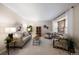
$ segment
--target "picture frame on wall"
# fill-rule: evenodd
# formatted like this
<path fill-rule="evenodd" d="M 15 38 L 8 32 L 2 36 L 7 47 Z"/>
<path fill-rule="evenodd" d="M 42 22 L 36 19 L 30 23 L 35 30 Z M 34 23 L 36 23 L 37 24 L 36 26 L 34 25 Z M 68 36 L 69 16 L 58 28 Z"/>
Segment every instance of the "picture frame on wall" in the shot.
<path fill-rule="evenodd" d="M 60 33 L 64 34 L 65 32 L 65 18 L 64 20 L 58 21 L 58 33 Z"/>

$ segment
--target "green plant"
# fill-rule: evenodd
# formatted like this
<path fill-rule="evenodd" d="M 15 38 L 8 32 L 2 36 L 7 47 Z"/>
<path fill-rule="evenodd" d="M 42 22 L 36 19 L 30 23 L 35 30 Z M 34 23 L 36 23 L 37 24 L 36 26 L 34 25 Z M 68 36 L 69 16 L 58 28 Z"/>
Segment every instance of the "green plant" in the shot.
<path fill-rule="evenodd" d="M 9 43 L 13 40 L 13 34 L 8 34 L 8 35 L 5 40 L 6 42 L 6 47 L 8 48 L 9 47 Z"/>
<path fill-rule="evenodd" d="M 65 39 L 67 40 L 68 50 L 70 53 L 75 53 L 75 40 L 74 42 L 75 39 L 73 37 L 69 36 L 66 38 Z"/>
<path fill-rule="evenodd" d="M 32 32 L 32 26 L 30 24 L 27 28 L 28 33 L 29 32 Z"/>
<path fill-rule="evenodd" d="M 8 37 L 5 39 L 6 43 L 9 43 L 13 40 L 9 37 Z"/>
<path fill-rule="evenodd" d="M 9 49 L 9 44 L 12 40 L 9 36 L 4 40 L 7 42 L 5 42 L 7 50 Z"/>

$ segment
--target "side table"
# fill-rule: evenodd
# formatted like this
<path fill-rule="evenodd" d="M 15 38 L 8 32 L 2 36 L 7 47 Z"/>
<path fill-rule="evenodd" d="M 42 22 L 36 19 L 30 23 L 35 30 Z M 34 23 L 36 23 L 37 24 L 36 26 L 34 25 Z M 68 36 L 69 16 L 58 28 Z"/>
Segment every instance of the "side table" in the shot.
<path fill-rule="evenodd" d="M 14 45 L 13 49 L 14 47 L 14 51 L 15 49 L 16 40 L 14 40 L 9 43 L 7 43 L 7 51 L 9 56 L 10 52 L 10 44 L 13 43 Z"/>

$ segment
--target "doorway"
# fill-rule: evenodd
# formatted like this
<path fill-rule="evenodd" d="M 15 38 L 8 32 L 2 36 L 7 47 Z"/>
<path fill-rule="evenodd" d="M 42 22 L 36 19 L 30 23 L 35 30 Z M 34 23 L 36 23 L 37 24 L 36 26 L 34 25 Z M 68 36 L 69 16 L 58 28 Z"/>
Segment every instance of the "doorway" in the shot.
<path fill-rule="evenodd" d="M 37 26 L 36 29 L 36 34 L 37 36 L 41 36 L 41 26 Z"/>

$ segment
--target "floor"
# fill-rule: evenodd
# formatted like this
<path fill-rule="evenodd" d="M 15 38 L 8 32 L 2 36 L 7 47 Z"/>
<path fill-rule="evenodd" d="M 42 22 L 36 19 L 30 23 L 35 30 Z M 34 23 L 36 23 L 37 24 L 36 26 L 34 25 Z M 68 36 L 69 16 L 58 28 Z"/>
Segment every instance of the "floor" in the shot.
<path fill-rule="evenodd" d="M 37 46 L 34 46 L 33 44 L 33 40 L 29 40 L 31 41 L 27 44 L 21 49 L 14 49 L 16 50 L 12 49 L 10 51 L 10 55 L 68 55 L 68 52 L 60 49 L 53 48 L 52 43 L 53 45 L 52 40 L 43 38 L 39 39 L 41 40 L 41 44 Z M 4 53 L 2 54 L 5 55 L 8 53 L 6 52 Z"/>

